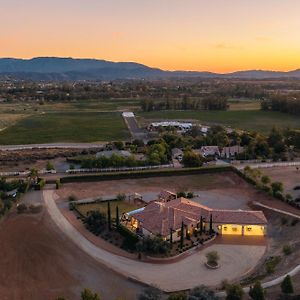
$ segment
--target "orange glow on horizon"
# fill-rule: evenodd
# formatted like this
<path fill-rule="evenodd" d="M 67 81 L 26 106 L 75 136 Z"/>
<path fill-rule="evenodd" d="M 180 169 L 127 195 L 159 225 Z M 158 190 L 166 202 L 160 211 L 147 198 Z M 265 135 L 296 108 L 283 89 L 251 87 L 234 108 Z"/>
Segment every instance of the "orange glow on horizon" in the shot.
<path fill-rule="evenodd" d="M 49 56 L 104 59 L 114 61 L 131 61 L 166 70 L 208 71 L 223 73 L 240 70 L 259 69 L 279 71 L 288 71 L 300 68 L 300 19 L 298 15 L 300 8 L 300 0 L 254 0 L 250 1 L 230 0 L 216 0 L 212 2 L 201 0 L 155 0 L 151 1 L 141 0 L 105 0 L 101 1 L 91 0 L 58 0 L 46 1 L 30 0 L 26 1 L 16 0 L 5 0 L 1 7 L 0 16 L 3 26 L 0 27 L 0 57 L 30 58 L 39 56 Z"/>

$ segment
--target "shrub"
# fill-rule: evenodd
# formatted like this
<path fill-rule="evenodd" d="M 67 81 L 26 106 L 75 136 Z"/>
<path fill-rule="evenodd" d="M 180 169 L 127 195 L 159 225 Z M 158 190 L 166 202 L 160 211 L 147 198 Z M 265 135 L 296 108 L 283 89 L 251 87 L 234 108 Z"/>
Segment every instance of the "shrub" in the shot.
<path fill-rule="evenodd" d="M 158 300 L 162 299 L 162 294 L 160 290 L 153 288 L 148 288 L 144 290 L 143 293 L 138 296 L 138 300 Z"/>
<path fill-rule="evenodd" d="M 48 171 L 55 170 L 55 168 L 53 164 L 49 161 L 48 161 L 46 166 L 46 170 Z"/>
<path fill-rule="evenodd" d="M 265 298 L 265 291 L 261 285 L 261 284 L 258 280 L 254 285 L 253 287 L 250 287 L 249 296 L 254 300 L 264 300 Z"/>
<path fill-rule="evenodd" d="M 187 194 L 187 198 L 190 199 L 194 198 L 194 196 L 193 192 L 188 192 Z"/>
<path fill-rule="evenodd" d="M 290 276 L 288 274 L 284 279 L 282 283 L 281 284 L 281 289 L 282 293 L 286 295 L 294 293 L 294 291 L 292 281 Z"/>
<path fill-rule="evenodd" d="M 281 257 L 280 256 L 276 256 L 274 257 L 270 257 L 266 262 L 265 266 L 267 274 L 271 274 L 275 272 L 276 267 L 279 263 L 281 261 Z"/>
<path fill-rule="evenodd" d="M 168 300 L 187 300 L 187 295 L 184 293 L 177 293 L 179 294 L 174 294 L 169 296 L 167 299 Z"/>
<path fill-rule="evenodd" d="M 290 245 L 289 244 L 285 244 L 287 245 L 284 245 L 282 249 L 283 253 L 287 256 L 291 254 L 292 253 L 292 249 Z"/>
<path fill-rule="evenodd" d="M 74 195 L 70 195 L 68 198 L 69 203 L 70 202 L 73 202 L 77 200 L 77 197 Z"/>
<path fill-rule="evenodd" d="M 61 184 L 60 179 L 57 179 L 56 182 L 56 189 L 58 190 L 61 186 Z"/>
<path fill-rule="evenodd" d="M 208 252 L 206 255 L 207 260 L 207 264 L 211 266 L 217 266 L 218 264 L 219 259 L 220 259 L 219 255 L 217 251 L 210 251 L 212 252 Z"/>
<path fill-rule="evenodd" d="M 187 196 L 185 192 L 183 191 L 181 191 L 177 193 L 177 197 L 180 198 L 181 197 L 186 198 Z"/>
<path fill-rule="evenodd" d="M 100 211 L 90 211 L 89 213 L 88 211 L 87 217 L 85 221 L 87 229 L 96 234 L 100 234 L 107 222 L 106 217 L 107 216 L 103 213 L 98 212 Z"/>
<path fill-rule="evenodd" d="M 17 212 L 20 214 L 26 212 L 27 210 L 28 209 L 26 204 L 22 203 L 18 205 L 17 206 Z"/>
<path fill-rule="evenodd" d="M 188 295 L 187 299 L 190 300 L 215 300 L 219 299 L 219 298 L 215 296 L 214 292 L 208 289 L 208 288 L 204 286 L 200 286 L 191 290 Z"/>
<path fill-rule="evenodd" d="M 236 284 L 232 284 L 234 285 L 227 285 L 226 290 L 226 300 L 242 300 L 243 298 L 244 292 L 241 286 L 242 285 Z"/>
<path fill-rule="evenodd" d="M 291 223 L 291 226 L 294 226 L 298 224 L 299 220 L 297 219 L 293 219 Z"/>

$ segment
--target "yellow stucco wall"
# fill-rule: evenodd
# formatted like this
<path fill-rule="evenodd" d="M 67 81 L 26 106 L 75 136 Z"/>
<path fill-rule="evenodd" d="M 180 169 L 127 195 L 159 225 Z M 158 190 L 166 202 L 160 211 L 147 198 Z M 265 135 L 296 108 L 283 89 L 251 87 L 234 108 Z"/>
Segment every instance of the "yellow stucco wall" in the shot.
<path fill-rule="evenodd" d="M 265 234 L 265 230 L 264 226 L 254 225 L 245 225 L 244 228 L 244 235 L 247 236 L 263 236 Z"/>
<path fill-rule="evenodd" d="M 224 235 L 242 235 L 242 225 L 238 225 L 224 224 L 226 225 L 222 225 L 221 233 Z"/>

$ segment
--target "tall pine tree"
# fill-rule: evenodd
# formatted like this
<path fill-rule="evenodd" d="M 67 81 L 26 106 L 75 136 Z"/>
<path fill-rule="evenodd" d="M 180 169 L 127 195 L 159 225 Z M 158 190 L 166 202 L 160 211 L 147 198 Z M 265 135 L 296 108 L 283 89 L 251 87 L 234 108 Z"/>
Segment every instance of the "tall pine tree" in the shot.
<path fill-rule="evenodd" d="M 111 229 L 111 214 L 110 201 L 108 201 L 107 204 L 107 214 L 108 228 L 110 232 Z"/>

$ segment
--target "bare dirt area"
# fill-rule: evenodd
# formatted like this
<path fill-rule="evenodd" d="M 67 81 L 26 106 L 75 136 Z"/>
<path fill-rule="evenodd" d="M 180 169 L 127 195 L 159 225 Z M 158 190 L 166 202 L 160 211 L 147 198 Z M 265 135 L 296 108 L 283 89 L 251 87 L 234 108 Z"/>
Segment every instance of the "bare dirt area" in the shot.
<path fill-rule="evenodd" d="M 300 186 L 300 170 L 298 171 L 295 166 L 291 167 L 282 167 L 268 168 L 261 170 L 264 174 L 269 176 L 273 182 L 278 181 L 283 183 L 285 192 L 290 194 L 295 198 L 296 198 L 300 197 L 300 190 L 294 190 L 294 187 L 299 186 Z"/>
<path fill-rule="evenodd" d="M 231 195 L 235 195 L 235 199 L 234 203 L 229 205 L 237 206 L 236 201 L 240 202 L 241 208 L 245 207 L 246 203 L 251 200 L 253 195 L 256 191 L 239 177 L 233 173 L 225 172 L 227 173 L 188 175 L 180 176 L 162 177 L 135 179 L 129 179 L 105 181 L 94 182 L 74 183 L 64 184 L 61 189 L 56 192 L 61 199 L 67 199 L 70 195 L 74 195 L 79 199 L 93 198 L 98 197 L 104 197 L 108 195 L 115 195 L 122 193 L 129 195 L 136 193 L 152 195 L 154 200 L 161 190 L 169 190 L 174 192 L 185 191 L 193 191 L 199 196 L 194 199 L 207 205 L 219 202 L 223 195 L 227 198 Z M 215 198 L 216 195 L 220 195 L 218 199 Z"/>
<path fill-rule="evenodd" d="M 53 224 L 45 210 L 43 212 L 35 215 L 28 214 L 20 215 L 12 213 L 4 220 L 0 224 L 1 251 L 6 254 L 0 256 L 0 300 L 25 300 L 29 299 L 34 300 L 52 300 L 59 296 L 63 296 L 67 298 L 76 300 L 80 298 L 80 291 L 85 287 L 90 288 L 102 295 L 103 299 L 113 300 L 119 297 L 130 300 L 135 299 L 135 295 L 143 288 L 140 285 L 133 283 L 111 271 L 94 260 L 82 251 L 74 244 L 61 234 L 59 229 Z"/>

